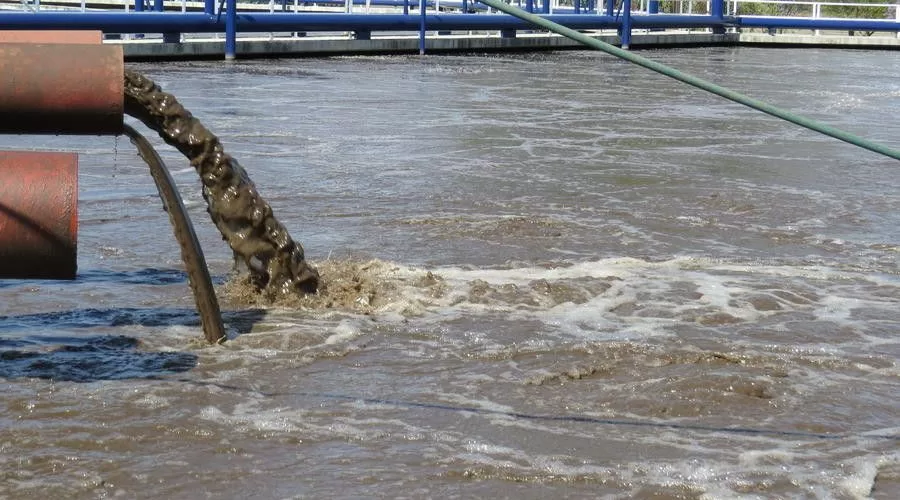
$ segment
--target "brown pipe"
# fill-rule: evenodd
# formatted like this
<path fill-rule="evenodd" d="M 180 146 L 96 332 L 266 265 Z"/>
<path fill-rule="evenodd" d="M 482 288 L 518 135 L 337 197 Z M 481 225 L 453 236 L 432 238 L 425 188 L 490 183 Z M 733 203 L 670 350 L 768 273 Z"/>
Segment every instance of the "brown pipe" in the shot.
<path fill-rule="evenodd" d="M 0 30 L 0 43 L 35 43 L 42 44 L 46 43 L 83 44 L 102 44 L 103 31 L 88 30 Z"/>
<path fill-rule="evenodd" d="M 0 279 L 74 279 L 77 267 L 77 157 L 76 153 L 0 151 Z"/>
<path fill-rule="evenodd" d="M 49 134 L 120 135 L 123 130 L 124 61 L 122 47 L 110 45 L 62 44 L 4 44 L 0 45 L 0 133 L 29 134 Z"/>

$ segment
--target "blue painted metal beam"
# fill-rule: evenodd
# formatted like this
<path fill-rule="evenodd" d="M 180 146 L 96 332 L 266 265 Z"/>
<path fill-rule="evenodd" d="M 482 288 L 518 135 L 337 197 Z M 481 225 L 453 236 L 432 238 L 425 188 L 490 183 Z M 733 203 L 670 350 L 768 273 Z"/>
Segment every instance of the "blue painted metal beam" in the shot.
<path fill-rule="evenodd" d="M 49 29 L 102 30 L 109 33 L 157 33 L 168 32 L 197 33 L 226 32 L 226 15 L 219 16 L 203 13 L 111 12 L 41 12 L 33 13 L 0 11 L 0 29 Z M 420 16 L 396 14 L 246 13 L 237 12 L 235 18 L 235 32 L 304 31 L 420 31 Z M 736 26 L 768 28 L 820 29 L 900 32 L 900 23 L 893 21 L 869 20 L 839 20 L 795 18 L 745 17 L 655 14 L 631 16 L 632 28 L 682 28 Z M 474 30 L 533 29 L 529 23 L 506 15 L 429 14 L 424 17 L 427 30 Z M 549 20 L 576 29 L 618 28 L 623 20 L 614 16 L 572 14 L 544 16 Z"/>
<path fill-rule="evenodd" d="M 127 13 L 121 12 L 43 12 L 29 13 L 15 12 L 11 13 L 0 11 L 0 29 L 19 30 L 27 29 L 100 30 L 113 33 L 143 32 L 148 33 L 168 31 L 193 32 L 224 32 L 224 19 L 218 21 L 216 16 L 198 13 L 188 13 L 182 14 L 142 12 Z"/>
<path fill-rule="evenodd" d="M 192 33 L 225 32 L 227 15 L 211 15 L 203 13 L 177 13 L 69 12 L 8 13 L 0 11 L 0 29 L 63 29 L 76 30 L 97 29 L 112 33 L 142 33 L 173 32 Z M 235 18 L 235 28 L 237 32 L 302 31 L 417 31 L 421 29 L 419 16 L 396 14 L 245 13 L 237 12 Z M 425 18 L 427 30 L 470 30 L 533 29 L 530 23 L 506 15 L 427 14 Z M 709 27 L 736 24 L 737 18 L 716 19 L 710 16 L 666 15 L 631 15 L 632 26 L 636 28 L 655 27 Z M 548 20 L 576 29 L 618 28 L 622 20 L 613 16 L 581 15 L 545 15 Z M 900 23 L 885 23 L 897 26 L 900 31 Z"/>
<path fill-rule="evenodd" d="M 652 15 L 632 15 L 631 20 L 633 28 L 691 28 L 729 26 L 733 26 L 737 25 L 737 18 L 729 16 L 725 17 L 716 17 L 708 15 L 688 15 L 666 14 L 654 14 Z"/>
<path fill-rule="evenodd" d="M 738 17 L 738 26 L 747 27 L 774 28 L 838 30 L 881 31 L 900 32 L 900 22 L 884 20 L 850 20 L 795 18 L 751 17 Z"/>

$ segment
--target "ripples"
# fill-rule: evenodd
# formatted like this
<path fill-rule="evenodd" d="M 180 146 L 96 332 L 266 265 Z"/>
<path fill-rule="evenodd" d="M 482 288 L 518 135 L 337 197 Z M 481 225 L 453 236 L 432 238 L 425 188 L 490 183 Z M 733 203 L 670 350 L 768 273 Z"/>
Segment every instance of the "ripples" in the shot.
<path fill-rule="evenodd" d="M 187 283 L 149 176 L 116 143 L 47 138 L 48 148 L 82 151 L 80 273 L 75 283 L 9 282 L 0 285 L 0 374 L 6 383 L 0 420 L 0 495 L 92 497 L 151 493 L 173 499 L 200 494 L 227 497 L 473 496 L 677 498 L 808 495 L 823 498 L 893 497 L 900 488 L 896 422 L 898 377 L 897 180 L 895 165 L 591 52 L 435 57 L 377 57 L 138 65 L 177 94 L 233 151 L 327 280 L 321 294 L 297 303 L 266 305 L 225 281 L 231 257 L 207 219 L 194 170 L 173 160 L 222 294 L 232 298 L 225 315 L 230 340 L 222 346 L 203 346 Z M 882 53 L 799 51 L 717 48 L 650 52 L 652 57 L 865 135 L 897 136 L 891 62 Z M 796 75 L 789 85 L 771 75 Z"/>

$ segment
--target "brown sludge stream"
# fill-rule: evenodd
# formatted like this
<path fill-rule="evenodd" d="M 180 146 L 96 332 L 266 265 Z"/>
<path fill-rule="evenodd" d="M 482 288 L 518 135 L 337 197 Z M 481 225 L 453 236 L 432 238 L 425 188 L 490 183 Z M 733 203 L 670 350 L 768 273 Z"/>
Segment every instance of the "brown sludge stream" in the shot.
<path fill-rule="evenodd" d="M 269 300 L 300 294 L 316 293 L 319 283 L 319 273 L 305 260 L 303 246 L 292 239 L 285 227 L 276 219 L 270 206 L 259 194 L 246 172 L 233 157 L 227 154 L 218 138 L 176 100 L 173 95 L 165 92 L 150 79 L 138 72 L 125 69 L 125 111 L 157 132 L 164 141 L 185 155 L 200 176 L 210 216 L 225 240 L 235 253 L 236 261 L 240 260 L 249 271 L 250 283 Z"/>

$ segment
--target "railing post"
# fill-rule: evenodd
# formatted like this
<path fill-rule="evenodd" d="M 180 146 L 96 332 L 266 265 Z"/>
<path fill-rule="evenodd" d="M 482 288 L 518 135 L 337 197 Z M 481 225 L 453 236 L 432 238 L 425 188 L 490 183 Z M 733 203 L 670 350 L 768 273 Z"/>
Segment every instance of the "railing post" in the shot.
<path fill-rule="evenodd" d="M 614 7 L 615 0 L 606 0 L 606 14 L 607 16 L 611 16 L 613 15 Z"/>
<path fill-rule="evenodd" d="M 812 17 L 815 19 L 819 19 L 821 16 L 821 4 L 817 2 L 813 4 L 812 9 Z M 817 29 L 813 31 L 815 36 L 819 36 L 820 35 L 820 31 L 821 30 Z"/>
<path fill-rule="evenodd" d="M 658 14 L 659 12 L 659 0 L 649 0 L 648 7 L 648 14 Z"/>
<path fill-rule="evenodd" d="M 534 0 L 526 0 L 526 5 L 525 10 L 530 13 L 534 13 Z"/>
<path fill-rule="evenodd" d="M 164 4 L 163 0 L 154 0 L 153 10 L 157 12 L 161 12 L 164 11 Z"/>
<path fill-rule="evenodd" d="M 632 27 L 631 18 L 631 0 L 623 0 L 622 7 L 622 21 L 619 32 L 622 49 L 630 49 L 631 31 Z"/>
<path fill-rule="evenodd" d="M 136 12 L 140 12 L 144 11 L 144 0 L 134 0 L 134 11 Z"/>
<path fill-rule="evenodd" d="M 204 5 L 204 10 L 205 14 L 210 15 L 215 14 L 215 10 L 216 6 L 215 0 L 205 0 Z"/>
<path fill-rule="evenodd" d="M 900 22 L 900 0 L 896 1 L 895 12 L 895 21 Z M 896 34 L 896 38 L 900 38 L 900 32 L 899 30 Z"/>
<path fill-rule="evenodd" d="M 225 36 L 225 60 L 234 60 L 236 56 L 236 0 L 226 0 L 226 23 L 225 27 L 226 31 Z"/>

